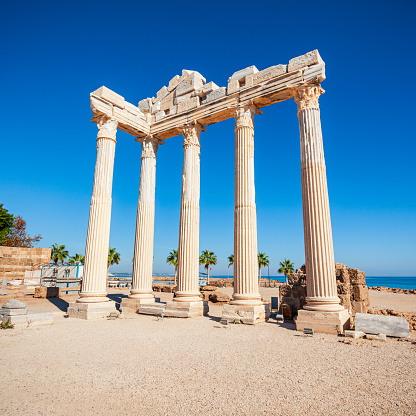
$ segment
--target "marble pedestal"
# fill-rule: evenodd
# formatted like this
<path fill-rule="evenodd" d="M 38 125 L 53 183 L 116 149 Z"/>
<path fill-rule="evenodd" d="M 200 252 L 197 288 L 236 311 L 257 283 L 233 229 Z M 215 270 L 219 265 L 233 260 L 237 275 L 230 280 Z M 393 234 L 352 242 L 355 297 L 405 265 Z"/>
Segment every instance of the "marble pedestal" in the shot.
<path fill-rule="evenodd" d="M 222 317 L 223 319 L 227 319 L 230 322 L 237 322 L 245 324 L 249 324 L 253 325 L 259 323 L 263 323 L 267 321 L 270 313 L 269 306 L 265 304 L 255 305 L 247 306 L 249 305 L 241 305 L 225 304 L 223 308 Z"/>
<path fill-rule="evenodd" d="M 159 302 L 159 299 L 155 299 L 154 297 L 150 298 L 141 298 L 143 299 L 137 298 L 124 298 L 122 299 L 120 307 L 129 309 L 135 312 L 139 313 L 139 309 L 141 305 L 154 304 L 155 302 Z"/>
<path fill-rule="evenodd" d="M 207 315 L 209 310 L 208 303 L 207 301 L 184 302 L 180 301 L 173 301 L 166 302 L 166 307 L 165 311 L 164 316 L 185 318 L 189 318 L 194 317 Z"/>
<path fill-rule="evenodd" d="M 350 316 L 347 309 L 334 312 L 315 311 L 303 310 L 304 309 L 298 311 L 298 316 L 296 322 L 296 329 L 301 332 L 305 327 L 309 328 L 313 328 L 315 332 L 319 333 L 338 334 L 342 333 L 350 328 Z"/>
<path fill-rule="evenodd" d="M 93 319 L 104 318 L 110 315 L 111 312 L 117 312 L 114 300 L 105 302 L 87 303 L 74 302 L 69 304 L 67 311 L 68 316 L 72 318 L 87 319 L 85 320 Z"/>

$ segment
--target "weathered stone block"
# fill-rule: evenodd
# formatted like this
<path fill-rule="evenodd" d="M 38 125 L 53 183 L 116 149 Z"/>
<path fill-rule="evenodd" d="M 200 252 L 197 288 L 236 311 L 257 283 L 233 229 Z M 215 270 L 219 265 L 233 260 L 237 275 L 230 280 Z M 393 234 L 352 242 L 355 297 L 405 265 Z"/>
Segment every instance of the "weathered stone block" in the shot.
<path fill-rule="evenodd" d="M 352 286 L 353 290 L 353 299 L 356 301 L 363 301 L 367 299 L 368 299 L 369 296 L 368 291 L 368 287 L 364 285 L 354 285 Z"/>
<path fill-rule="evenodd" d="M 227 88 L 226 87 L 222 87 L 217 89 L 216 89 L 208 93 L 207 94 L 203 99 L 202 97 L 202 104 L 206 104 L 219 98 L 226 96 L 227 92 Z"/>
<path fill-rule="evenodd" d="M 307 54 L 299 56 L 295 58 L 292 58 L 289 62 L 288 68 L 288 72 L 292 72 L 302 68 L 307 67 L 312 65 L 324 63 L 324 62 L 320 56 L 318 50 L 313 50 L 315 51 L 308 52 Z"/>
<path fill-rule="evenodd" d="M 180 76 L 179 75 L 175 75 L 170 81 L 168 86 L 168 90 L 171 91 L 178 85 L 180 78 Z"/>
<path fill-rule="evenodd" d="M 160 111 L 156 113 L 155 116 L 155 121 L 158 121 L 164 118 L 165 116 L 166 118 L 166 113 L 164 111 Z"/>
<path fill-rule="evenodd" d="M 111 312 L 116 312 L 115 301 L 106 301 L 108 302 L 84 303 L 77 303 L 79 302 L 69 303 L 67 311 L 68 316 L 71 317 L 88 320 L 93 319 L 104 318 L 110 315 Z"/>
<path fill-rule="evenodd" d="M 259 72 L 257 68 L 253 65 L 253 66 L 248 67 L 241 70 L 237 71 L 230 77 L 229 82 L 235 80 L 240 80 L 246 77 L 246 76 L 250 74 L 254 74 Z"/>
<path fill-rule="evenodd" d="M 125 101 L 124 97 L 116 93 L 108 88 L 104 86 L 103 86 L 91 93 L 93 95 L 104 100 L 109 102 L 118 107 L 122 109 L 124 109 Z"/>
<path fill-rule="evenodd" d="M 240 323 L 253 325 L 258 323 L 262 323 L 267 321 L 270 313 L 269 306 L 264 304 L 260 305 L 250 306 L 238 305 L 224 304 L 223 309 L 222 318 L 228 320 L 228 322 L 240 322 Z"/>
<path fill-rule="evenodd" d="M 209 300 L 214 303 L 221 302 L 228 302 L 230 301 L 230 297 L 226 294 L 218 290 L 215 291 L 210 293 L 209 296 Z"/>
<path fill-rule="evenodd" d="M 200 316 L 207 315 L 209 310 L 208 303 L 202 300 L 198 302 L 187 302 L 173 301 L 167 302 L 165 311 L 164 316 L 172 317 L 187 318 L 195 317 Z"/>
<path fill-rule="evenodd" d="M 111 116 L 113 111 L 113 105 L 110 103 L 100 98 L 92 96 L 91 94 L 90 99 L 90 107 L 93 112 L 93 113 L 98 114 L 96 113 L 105 114 Z"/>
<path fill-rule="evenodd" d="M 154 304 L 156 301 L 154 297 L 146 299 L 123 298 L 120 305 L 121 308 L 125 308 L 133 311 L 139 313 L 139 308 L 144 305 L 145 306 L 150 304 Z"/>
<path fill-rule="evenodd" d="M 34 298 L 47 298 L 60 297 L 61 293 L 61 288 L 59 287 L 36 287 L 35 290 Z"/>
<path fill-rule="evenodd" d="M 140 116 L 142 114 L 139 108 L 128 102 L 125 102 L 125 110 L 132 114 L 136 116 Z"/>
<path fill-rule="evenodd" d="M 165 86 L 163 86 L 157 93 L 157 98 L 158 100 L 162 100 L 168 93 L 169 92 L 167 87 Z"/>
<path fill-rule="evenodd" d="M 305 327 L 309 328 L 313 328 L 316 333 L 339 334 L 350 328 L 350 315 L 346 309 L 338 312 L 331 312 L 311 311 L 302 309 L 298 311 L 298 316 L 296 322 L 296 329 L 301 332 Z"/>
<path fill-rule="evenodd" d="M 151 114 L 155 114 L 160 111 L 160 101 L 155 102 L 151 107 L 151 111 L 150 109 Z"/>
<path fill-rule="evenodd" d="M 365 285 L 365 273 L 356 268 L 350 268 L 349 271 L 349 275 L 351 284 L 356 285 Z"/>
<path fill-rule="evenodd" d="M 188 93 L 181 96 L 177 97 L 174 98 L 173 102 L 175 105 L 181 102 L 187 101 L 191 99 L 192 93 Z"/>
<path fill-rule="evenodd" d="M 365 335 L 365 333 L 361 331 L 349 330 L 345 330 L 344 335 L 345 333 L 345 337 L 353 338 L 356 339 L 363 338 Z"/>
<path fill-rule="evenodd" d="M 180 113 L 191 110 L 191 109 L 196 108 L 200 105 L 200 98 L 196 96 L 197 97 L 193 97 L 186 101 L 178 103 L 177 106 L 177 113 Z"/>
<path fill-rule="evenodd" d="M 366 339 L 371 340 L 379 340 L 386 341 L 386 337 L 387 338 L 385 334 L 366 334 L 365 337 Z"/>
<path fill-rule="evenodd" d="M 153 104 L 151 99 L 150 98 L 146 98 L 146 99 L 141 100 L 138 104 L 139 109 L 143 112 L 145 113 L 150 112 L 151 108 Z"/>
<path fill-rule="evenodd" d="M 265 82 L 280 75 L 285 74 L 287 71 L 287 65 L 276 65 L 263 70 L 254 74 L 253 77 L 253 81 L 255 85 L 260 83 Z"/>
<path fill-rule="evenodd" d="M 205 79 L 202 75 L 197 72 L 194 72 L 182 81 L 180 81 L 180 82 L 176 88 L 176 95 L 177 97 L 194 91 L 200 88 L 202 88 L 205 83 Z"/>
<path fill-rule="evenodd" d="M 215 90 L 219 89 L 219 86 L 215 84 L 215 83 L 211 81 L 211 82 L 204 84 L 202 88 L 202 92 L 207 94 Z"/>
<path fill-rule="evenodd" d="M 410 333 L 409 324 L 405 318 L 392 316 L 376 315 L 371 314 L 357 313 L 355 317 L 355 329 L 358 331 L 362 331 L 369 334 L 384 334 L 388 336 L 397 337 L 410 338 Z"/>

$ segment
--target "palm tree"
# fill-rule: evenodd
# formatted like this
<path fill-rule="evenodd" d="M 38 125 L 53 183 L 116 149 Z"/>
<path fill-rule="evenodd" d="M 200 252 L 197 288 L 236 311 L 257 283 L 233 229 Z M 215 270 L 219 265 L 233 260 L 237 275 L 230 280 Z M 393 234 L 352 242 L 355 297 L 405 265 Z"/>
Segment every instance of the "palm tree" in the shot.
<path fill-rule="evenodd" d="M 204 250 L 206 251 L 203 251 L 200 257 L 200 265 L 204 265 L 207 270 L 207 282 L 208 286 L 210 282 L 209 279 L 209 266 L 212 265 L 216 265 L 217 263 L 217 257 L 214 252 L 210 252 L 209 250 Z"/>
<path fill-rule="evenodd" d="M 174 281 L 175 286 L 177 282 L 177 275 L 178 257 L 178 250 L 173 249 L 169 254 L 166 260 L 167 263 L 173 265 L 175 268 Z"/>
<path fill-rule="evenodd" d="M 261 268 L 263 267 L 267 267 L 269 264 L 269 259 L 267 255 L 263 252 L 259 253 L 258 254 L 258 258 L 259 276 L 259 280 L 261 276 Z"/>
<path fill-rule="evenodd" d="M 120 255 L 117 251 L 116 253 L 116 249 L 114 248 L 109 247 L 108 258 L 108 269 L 107 276 L 109 272 L 109 267 L 113 264 L 119 264 L 120 260 Z"/>
<path fill-rule="evenodd" d="M 60 245 L 59 247 L 56 243 L 52 245 L 51 259 L 52 259 L 54 265 L 57 265 L 59 260 L 60 261 L 61 261 L 63 265 L 64 260 L 68 257 L 69 254 L 67 250 L 65 250 L 65 245 Z"/>
<path fill-rule="evenodd" d="M 81 264 L 83 265 L 84 264 L 85 256 L 77 253 L 69 259 L 68 263 L 72 265 Z"/>
<path fill-rule="evenodd" d="M 278 273 L 280 274 L 284 274 L 285 276 L 286 285 L 288 282 L 287 274 L 293 273 L 294 271 L 294 264 L 289 261 L 291 260 L 287 260 L 285 259 L 284 261 L 279 263 L 281 267 L 278 269 Z"/>
<path fill-rule="evenodd" d="M 228 258 L 229 263 L 228 267 L 232 266 L 234 263 L 234 254 L 231 254 Z"/>

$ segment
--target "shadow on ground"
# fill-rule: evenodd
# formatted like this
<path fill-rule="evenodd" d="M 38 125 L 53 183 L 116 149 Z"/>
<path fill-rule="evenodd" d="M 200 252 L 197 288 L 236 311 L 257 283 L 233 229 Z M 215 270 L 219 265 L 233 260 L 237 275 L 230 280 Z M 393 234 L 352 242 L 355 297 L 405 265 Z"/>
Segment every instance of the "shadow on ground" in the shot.
<path fill-rule="evenodd" d="M 68 312 L 67 311 L 69 304 L 68 302 L 61 298 L 47 298 L 49 302 L 50 302 L 56 307 L 62 311 L 64 312 Z"/>
<path fill-rule="evenodd" d="M 120 309 L 120 305 L 123 298 L 127 298 L 129 296 L 121 293 L 120 294 L 116 293 L 111 293 L 113 294 L 107 294 L 107 297 L 113 301 L 117 302 L 116 303 L 116 308 L 119 309 Z"/>

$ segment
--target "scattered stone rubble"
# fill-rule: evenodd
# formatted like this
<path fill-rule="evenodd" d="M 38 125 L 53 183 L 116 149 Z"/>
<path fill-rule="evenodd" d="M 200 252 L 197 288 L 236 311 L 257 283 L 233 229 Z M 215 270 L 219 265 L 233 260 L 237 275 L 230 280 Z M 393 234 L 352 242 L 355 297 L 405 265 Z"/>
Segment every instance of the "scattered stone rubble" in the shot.
<path fill-rule="evenodd" d="M 368 290 L 365 279 L 365 273 L 355 268 L 350 268 L 340 263 L 335 263 L 335 268 L 337 284 L 337 292 L 341 300 L 341 304 L 355 316 L 355 313 L 366 313 L 370 304 Z M 293 314 L 296 315 L 298 309 L 302 309 L 306 302 L 307 291 L 306 288 L 306 273 L 305 264 L 294 273 L 288 275 L 288 285 L 284 284 L 279 287 L 279 304 L 287 304 L 291 306 L 293 310 Z"/>
<path fill-rule="evenodd" d="M 227 303 L 230 301 L 230 297 L 226 294 L 219 290 L 218 287 L 210 285 L 211 286 L 205 286 L 200 288 L 201 293 L 202 297 L 204 300 L 208 300 L 214 303 Z"/>
<path fill-rule="evenodd" d="M 416 289 L 407 289 L 395 288 L 391 288 L 382 286 L 380 287 L 370 287 L 371 290 L 379 291 L 396 293 L 405 294 L 416 294 Z"/>

